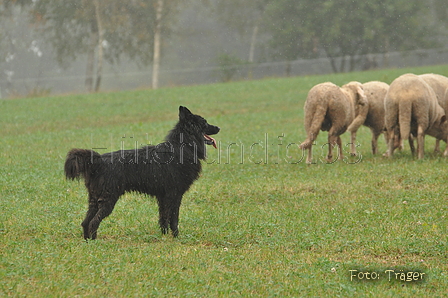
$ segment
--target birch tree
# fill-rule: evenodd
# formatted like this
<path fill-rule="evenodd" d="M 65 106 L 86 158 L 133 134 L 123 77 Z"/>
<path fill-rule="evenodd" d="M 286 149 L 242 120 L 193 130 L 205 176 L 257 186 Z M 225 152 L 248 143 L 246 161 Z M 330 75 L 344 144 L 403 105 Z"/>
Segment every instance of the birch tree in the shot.
<path fill-rule="evenodd" d="M 62 67 L 66 67 L 76 60 L 82 57 L 87 57 L 86 74 L 86 89 L 98 91 L 100 88 L 103 59 L 112 64 L 119 62 L 122 57 L 126 57 L 134 61 L 139 65 L 146 66 L 153 62 L 159 64 L 162 46 L 163 45 L 161 36 L 167 36 L 173 23 L 173 17 L 181 0 L 133 0 L 129 1 L 113 0 L 36 0 L 33 12 L 33 18 L 35 23 L 39 24 L 46 39 L 55 50 L 58 63 Z M 157 19 L 158 6 L 160 9 L 159 19 Z M 96 76 L 95 83 L 93 77 L 96 68 Z M 158 74 L 158 64 L 155 68 Z M 158 5 L 161 1 L 163 5 Z"/>
<path fill-rule="evenodd" d="M 218 0 L 215 8 L 218 18 L 225 24 L 237 30 L 242 36 L 246 32 L 250 32 L 250 45 L 248 51 L 248 62 L 253 64 L 256 45 L 258 40 L 258 37 L 263 20 L 264 12 L 269 2 L 273 0 L 253 0 L 249 1 L 243 0 Z"/>
<path fill-rule="evenodd" d="M 156 9 L 156 19 L 155 23 L 154 42 L 154 52 L 153 61 L 152 84 L 152 88 L 157 90 L 158 86 L 159 77 L 160 59 L 161 37 L 162 22 L 163 0 L 157 0 Z"/>

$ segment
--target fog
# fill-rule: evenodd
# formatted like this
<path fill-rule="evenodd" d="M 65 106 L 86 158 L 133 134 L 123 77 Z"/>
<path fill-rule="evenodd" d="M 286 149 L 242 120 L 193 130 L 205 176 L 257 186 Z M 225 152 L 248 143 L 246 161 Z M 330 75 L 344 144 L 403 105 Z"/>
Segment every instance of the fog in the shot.
<path fill-rule="evenodd" d="M 206 84 L 227 81 L 258 79 L 270 77 L 322 74 L 334 72 L 329 58 L 322 49 L 308 59 L 292 59 L 276 55 L 272 49 L 273 32 L 263 29 L 258 33 L 253 55 L 255 63 L 247 64 L 253 34 L 252 27 L 248 26 L 242 31 L 227 24 L 218 18 L 219 14 L 214 5 L 217 1 L 205 1 L 193 0 L 182 6 L 171 22 L 170 34 L 162 35 L 161 57 L 159 79 L 159 87 Z M 61 65 L 56 59 L 56 50 L 48 39 L 43 37 L 36 25 L 30 24 L 29 7 L 14 7 L 10 16 L 0 19 L 0 70 L 0 97 L 5 98 L 13 98 L 23 96 L 36 96 L 50 94 L 86 93 L 86 73 L 88 56 L 84 54 L 78 55 L 76 59 Z M 441 36 L 439 46 L 431 48 L 406 50 L 399 52 L 393 49 L 387 52 L 361 54 L 355 57 L 361 61 L 351 70 L 363 70 L 375 68 L 404 67 L 443 64 L 448 62 L 448 51 L 446 36 Z M 126 57 L 122 57 L 113 64 L 105 60 L 103 65 L 101 85 L 101 91 L 112 91 L 151 88 L 152 64 L 146 65 L 137 59 L 133 61 Z M 233 58 L 224 64 L 220 63 L 219 57 Z M 107 52 L 108 43 L 107 38 L 102 44 Z M 341 57 L 335 57 L 335 64 L 341 63 Z"/>

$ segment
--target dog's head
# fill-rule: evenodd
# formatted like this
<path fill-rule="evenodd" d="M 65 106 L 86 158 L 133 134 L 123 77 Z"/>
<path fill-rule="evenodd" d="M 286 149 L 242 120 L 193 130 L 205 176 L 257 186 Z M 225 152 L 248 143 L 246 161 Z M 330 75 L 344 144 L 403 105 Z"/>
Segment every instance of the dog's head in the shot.
<path fill-rule="evenodd" d="M 210 136 L 216 134 L 220 131 L 220 127 L 209 124 L 203 117 L 191 113 L 189 109 L 183 106 L 179 106 L 179 120 L 185 123 L 185 126 L 193 130 L 192 132 L 197 134 L 198 133 L 202 135 L 204 139 L 204 142 L 208 145 L 213 145 L 216 149 L 217 147 L 215 139 Z"/>

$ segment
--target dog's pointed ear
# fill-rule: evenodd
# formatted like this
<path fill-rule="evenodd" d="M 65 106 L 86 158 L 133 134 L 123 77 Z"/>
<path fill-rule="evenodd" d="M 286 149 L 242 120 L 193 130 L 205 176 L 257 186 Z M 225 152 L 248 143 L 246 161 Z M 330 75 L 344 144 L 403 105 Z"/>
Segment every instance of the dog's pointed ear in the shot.
<path fill-rule="evenodd" d="M 187 108 L 183 106 L 179 106 L 179 117 L 182 121 L 183 118 L 184 120 L 186 116 L 187 118 L 187 116 L 192 114 L 190 110 Z"/>

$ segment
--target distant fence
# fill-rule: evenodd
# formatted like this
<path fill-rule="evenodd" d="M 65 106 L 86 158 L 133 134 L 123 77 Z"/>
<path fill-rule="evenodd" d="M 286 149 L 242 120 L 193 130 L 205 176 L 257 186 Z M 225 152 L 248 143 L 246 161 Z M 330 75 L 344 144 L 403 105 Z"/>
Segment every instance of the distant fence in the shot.
<path fill-rule="evenodd" d="M 239 65 L 227 66 L 232 68 L 232 80 L 242 80 L 259 79 L 269 77 L 283 77 L 288 75 L 293 76 L 324 74 L 333 72 L 329 58 L 262 63 L 247 65 Z M 376 68 L 396 68 L 443 64 L 448 64 L 448 48 L 429 50 L 419 50 L 401 53 L 397 52 L 382 54 L 372 54 L 358 57 L 363 62 L 358 64 L 355 70 L 362 70 Z M 68 93 L 80 93 L 85 92 L 85 75 L 66 75 L 62 73 L 56 77 L 48 77 L 12 78 L 0 81 L 0 98 L 2 90 L 14 89 L 18 93 L 25 94 L 47 90 L 53 94 Z M 219 66 L 211 67 L 180 69 L 164 69 L 162 64 L 159 81 L 161 86 L 195 85 L 222 82 L 223 71 Z M 139 88 L 150 88 L 152 71 L 116 72 L 105 72 L 103 74 L 101 90 L 108 91 L 129 90 Z M 338 66 L 342 58 L 337 58 L 336 62 Z M 7 92 L 3 92 L 3 97 L 8 96 Z"/>
<path fill-rule="evenodd" d="M 241 65 L 231 66 L 236 70 L 231 80 L 260 79 L 270 77 L 298 76 L 307 75 L 327 74 L 333 72 L 329 58 L 321 58 L 316 59 L 262 63 L 249 65 Z M 373 54 L 357 57 L 361 62 L 356 66 L 355 71 L 370 69 L 375 69 L 412 67 L 429 65 L 448 64 L 448 48 L 443 49 L 425 50 L 406 52 L 403 53 L 395 52 L 384 54 Z M 165 85 L 181 85 L 211 83 L 222 81 L 222 71 L 220 67 L 177 70 L 165 70 L 160 73 L 161 78 L 160 81 Z M 336 65 L 340 64 L 342 58 L 335 58 Z"/>

